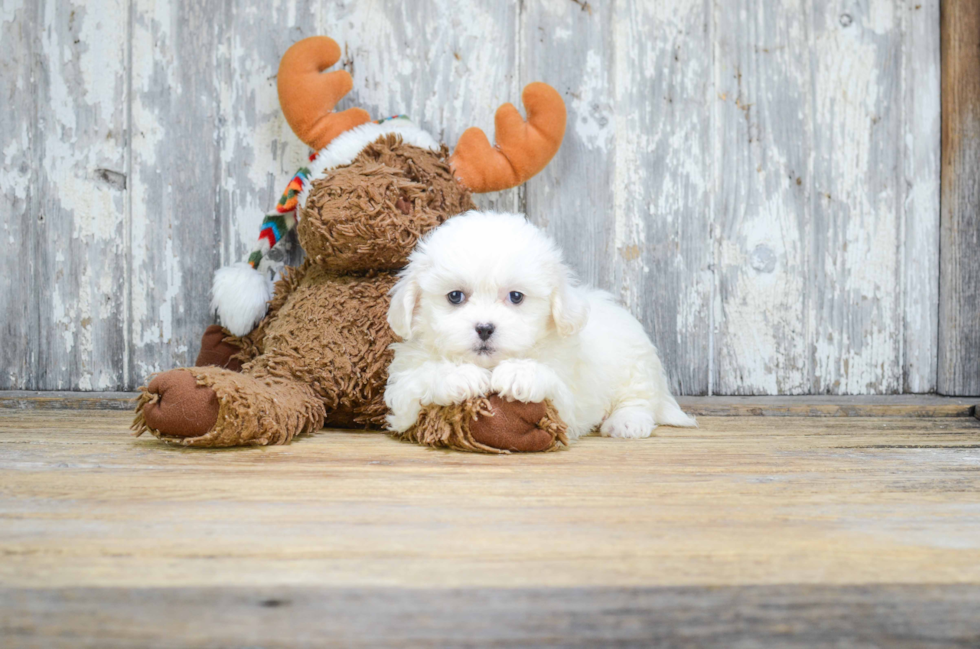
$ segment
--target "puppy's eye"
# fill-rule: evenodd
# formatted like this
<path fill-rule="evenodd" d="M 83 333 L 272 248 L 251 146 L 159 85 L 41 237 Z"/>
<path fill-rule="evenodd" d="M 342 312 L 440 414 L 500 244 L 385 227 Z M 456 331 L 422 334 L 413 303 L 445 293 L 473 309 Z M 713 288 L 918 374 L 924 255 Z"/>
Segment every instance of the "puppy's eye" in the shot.
<path fill-rule="evenodd" d="M 457 305 L 461 304 L 465 298 L 464 292 L 456 290 L 448 293 L 447 296 L 448 301 L 452 304 Z"/>
<path fill-rule="evenodd" d="M 521 303 L 525 297 L 523 293 L 516 291 L 511 291 L 509 294 L 510 301 L 516 305 Z"/>

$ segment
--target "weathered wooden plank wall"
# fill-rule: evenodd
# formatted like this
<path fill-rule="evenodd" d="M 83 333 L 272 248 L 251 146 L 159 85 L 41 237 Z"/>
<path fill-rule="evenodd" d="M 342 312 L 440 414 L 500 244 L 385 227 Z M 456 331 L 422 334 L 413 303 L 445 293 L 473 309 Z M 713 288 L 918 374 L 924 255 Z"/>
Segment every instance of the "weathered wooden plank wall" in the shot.
<path fill-rule="evenodd" d="M 675 389 L 684 394 L 861 393 L 924 392 L 936 389 L 939 291 L 939 0 L 842 2 L 793 0 L 450 1 L 310 1 L 115 0 L 102 2 L 2 0 L 0 85 L 7 107 L 1 114 L 3 232 L 8 245 L 25 253 L 0 276 L 2 331 L 0 389 L 132 389 L 151 372 L 191 362 L 207 315 L 209 275 L 219 265 L 241 257 L 253 242 L 258 223 L 306 154 L 278 112 L 274 75 L 281 52 L 304 35 L 329 34 L 343 44 L 356 87 L 343 105 L 360 105 L 377 116 L 404 112 L 450 144 L 471 124 L 491 129 L 494 110 L 532 80 L 547 80 L 566 97 L 570 124 L 563 148 L 549 167 L 524 188 L 480 198 L 481 205 L 523 210 L 557 237 L 580 275 L 617 293 L 647 325 L 665 358 Z"/>
<path fill-rule="evenodd" d="M 0 151 L 3 157 L 0 177 L 0 233 L 11 254 L 0 273 L 0 336 L 0 387 L 37 386 L 36 378 L 39 315 L 35 276 L 36 264 L 33 256 L 37 247 L 37 209 L 34 205 L 38 199 L 38 162 L 34 143 L 37 137 L 37 103 L 32 87 L 37 38 L 31 27 L 36 23 L 36 8 L 11 6 L 4 0 L 0 21 L 0 92 L 4 105 L 0 113 Z M 21 253 L 15 259 L 13 251 Z"/>
<path fill-rule="evenodd" d="M 941 277 L 938 388 L 953 394 L 980 394 L 980 4 L 970 0 L 944 0 L 942 8 L 942 104 L 943 108 L 942 153 Z"/>

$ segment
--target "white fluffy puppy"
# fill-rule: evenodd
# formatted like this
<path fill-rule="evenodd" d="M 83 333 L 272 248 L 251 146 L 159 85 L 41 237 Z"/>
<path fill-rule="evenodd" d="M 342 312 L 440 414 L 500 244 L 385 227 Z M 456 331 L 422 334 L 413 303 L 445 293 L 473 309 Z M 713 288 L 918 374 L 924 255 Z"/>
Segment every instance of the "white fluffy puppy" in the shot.
<path fill-rule="evenodd" d="M 448 220 L 420 242 L 394 289 L 387 322 L 398 337 L 385 394 L 389 428 L 400 433 L 414 424 L 423 405 L 447 405 L 495 392 L 508 399 L 532 403 L 550 399 L 568 428 L 568 438 L 576 438 L 598 428 L 602 435 L 626 438 L 648 437 L 657 425 L 696 426 L 695 420 L 684 413 L 670 393 L 659 355 L 638 321 L 606 292 L 577 286 L 556 245 L 521 215 L 472 211 Z"/>

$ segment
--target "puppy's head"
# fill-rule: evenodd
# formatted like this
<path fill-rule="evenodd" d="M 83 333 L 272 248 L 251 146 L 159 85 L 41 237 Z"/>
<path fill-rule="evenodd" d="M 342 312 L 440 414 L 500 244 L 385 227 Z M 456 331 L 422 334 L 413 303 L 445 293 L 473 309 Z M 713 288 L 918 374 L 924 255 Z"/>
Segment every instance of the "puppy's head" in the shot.
<path fill-rule="evenodd" d="M 451 219 L 436 229 L 419 244 L 393 290 L 388 322 L 396 335 L 405 340 L 415 340 L 449 358 L 489 367 L 507 358 L 523 357 L 546 336 L 572 336 L 584 326 L 588 317 L 588 307 L 573 288 L 573 279 L 556 246 L 545 234 L 516 214 L 502 214 L 471 211 Z"/>

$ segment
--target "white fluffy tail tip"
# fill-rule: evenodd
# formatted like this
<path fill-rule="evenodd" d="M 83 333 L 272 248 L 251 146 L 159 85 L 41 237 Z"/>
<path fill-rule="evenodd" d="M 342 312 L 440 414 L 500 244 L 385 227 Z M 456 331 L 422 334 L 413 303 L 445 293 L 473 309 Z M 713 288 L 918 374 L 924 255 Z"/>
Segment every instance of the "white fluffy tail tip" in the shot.
<path fill-rule="evenodd" d="M 672 398 L 670 401 L 661 405 L 656 415 L 656 420 L 658 424 L 680 427 L 699 427 L 695 418 L 685 413 Z"/>
<path fill-rule="evenodd" d="M 237 336 L 242 336 L 250 332 L 266 314 L 268 302 L 273 294 L 273 284 L 266 274 L 254 269 L 246 261 L 217 269 L 213 280 L 211 305 L 212 311 L 216 312 L 221 323 L 228 331 Z"/>

